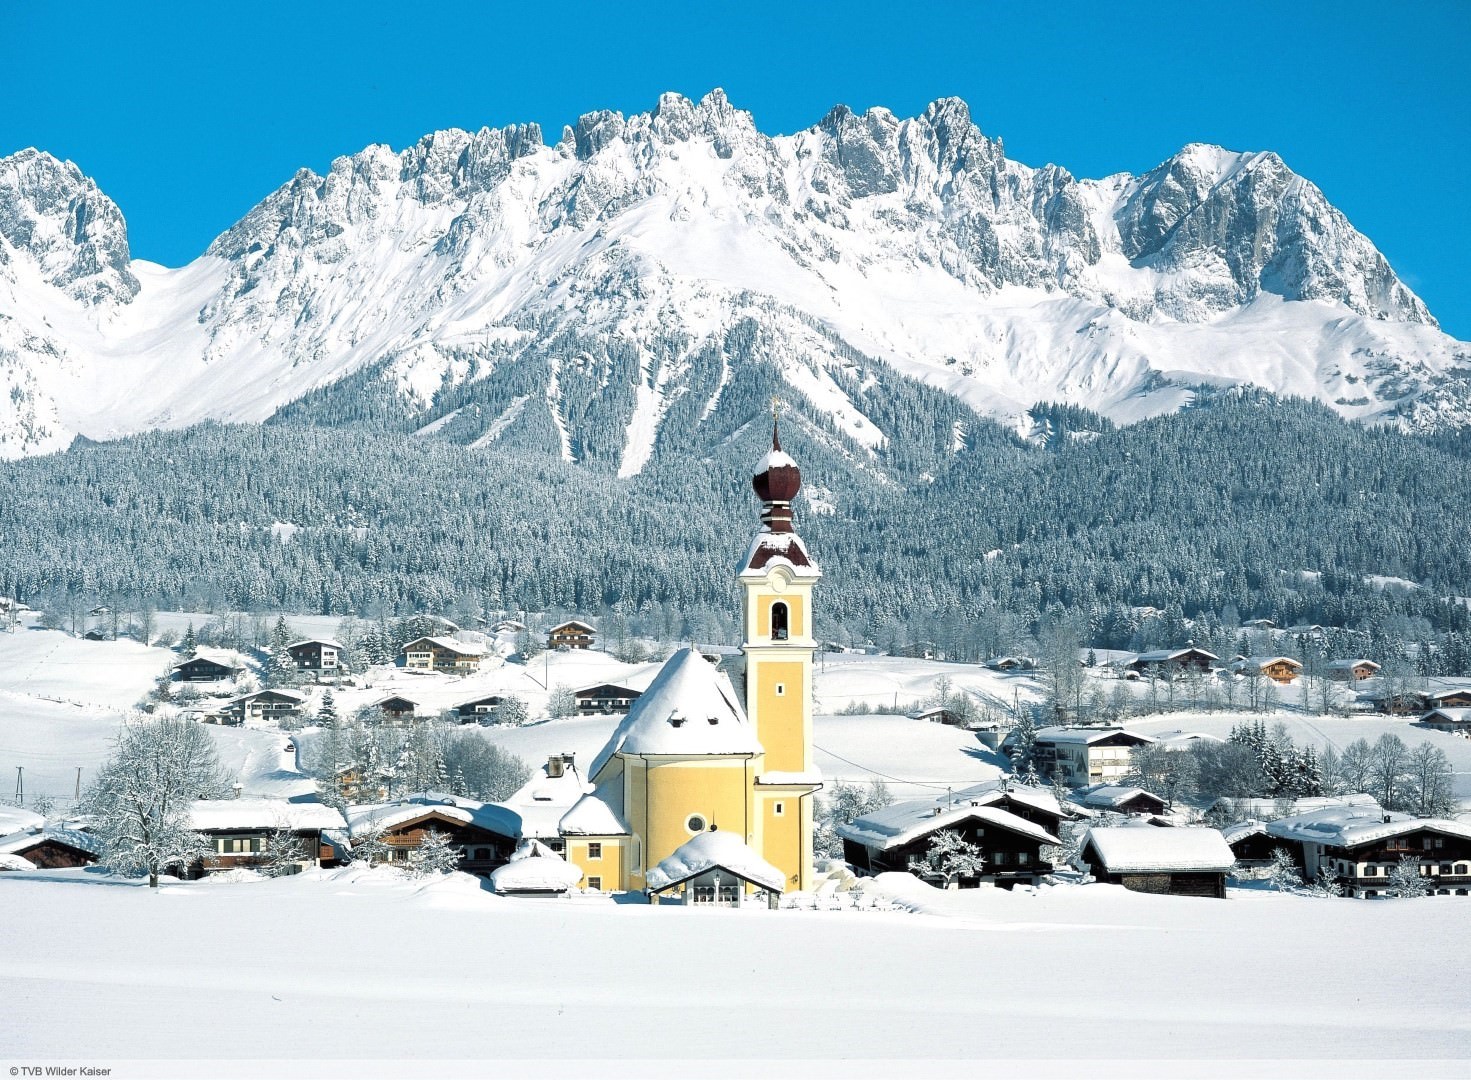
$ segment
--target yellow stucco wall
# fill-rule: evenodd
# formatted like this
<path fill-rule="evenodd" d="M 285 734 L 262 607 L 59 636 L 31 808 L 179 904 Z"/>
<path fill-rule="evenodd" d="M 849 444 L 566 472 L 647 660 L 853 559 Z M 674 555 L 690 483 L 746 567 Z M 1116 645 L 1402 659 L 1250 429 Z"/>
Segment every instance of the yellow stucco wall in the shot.
<path fill-rule="evenodd" d="M 745 758 L 707 758 L 690 761 L 649 762 L 649 769 L 630 768 L 629 807 L 631 816 L 643 820 L 645 805 L 634 805 L 639 780 L 647 776 L 647 821 L 641 831 L 639 823 L 629 822 L 644 838 L 643 864 L 646 869 L 655 865 L 695 835 L 687 826 L 689 815 L 698 814 L 705 819 L 706 828 L 713 824 L 719 829 L 736 833 L 745 840 L 752 835 L 747 779 L 752 772 Z"/>
<path fill-rule="evenodd" d="M 587 888 L 589 877 L 601 878 L 601 889 L 609 891 L 627 889 L 626 874 L 627 838 L 617 837 L 568 837 L 566 843 L 566 858 L 583 872 L 582 886 Z M 594 859 L 589 856 L 589 843 L 602 843 L 602 858 Z"/>
<path fill-rule="evenodd" d="M 789 890 L 807 887 L 803 880 L 805 867 L 809 861 L 805 848 L 811 846 L 802 844 L 804 820 L 810 799 L 805 800 L 797 793 L 762 792 L 758 799 L 761 808 L 762 830 L 761 854 L 765 860 L 785 873 Z M 779 805 L 782 813 L 776 813 Z"/>
<path fill-rule="evenodd" d="M 760 659 L 753 664 L 747 676 L 755 679 L 755 720 L 758 738 L 765 752 L 765 768 L 769 770 L 799 772 L 808 769 L 805 724 L 805 709 L 810 690 L 807 681 L 809 665 L 800 660 L 774 661 Z M 776 693 L 779 685 L 783 693 Z"/>

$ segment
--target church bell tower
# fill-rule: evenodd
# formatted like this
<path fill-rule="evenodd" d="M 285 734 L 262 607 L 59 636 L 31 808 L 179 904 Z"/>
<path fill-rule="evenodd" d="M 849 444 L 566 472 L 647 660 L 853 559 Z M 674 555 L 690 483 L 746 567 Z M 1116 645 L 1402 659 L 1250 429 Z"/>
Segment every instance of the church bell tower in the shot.
<path fill-rule="evenodd" d="M 755 811 L 761 825 L 763 857 L 789 875 L 788 888 L 807 889 L 812 875 L 812 794 L 822 785 L 813 760 L 812 733 L 813 661 L 816 643 L 812 635 L 812 592 L 822 574 L 793 527 L 792 502 L 802 486 L 798 464 L 781 449 L 777 424 L 774 419 L 772 449 L 759 463 L 751 483 L 762 504 L 761 525 L 738 574 L 744 595 L 742 648 L 746 661 L 746 710 L 764 752 L 762 771 L 755 779 Z"/>

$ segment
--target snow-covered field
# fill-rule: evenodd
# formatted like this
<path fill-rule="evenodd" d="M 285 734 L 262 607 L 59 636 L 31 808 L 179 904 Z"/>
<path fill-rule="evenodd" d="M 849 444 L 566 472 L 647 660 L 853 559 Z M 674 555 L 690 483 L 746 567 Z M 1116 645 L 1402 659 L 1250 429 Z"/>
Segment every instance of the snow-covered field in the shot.
<path fill-rule="evenodd" d="M 605 899 L 532 901 L 498 898 L 463 874 L 425 885 L 352 869 L 270 881 L 169 884 L 154 893 L 82 871 L 0 875 L 0 1059 L 230 1058 L 374 1058 L 573 1059 L 714 1059 L 722 1076 L 741 1058 L 781 1062 L 774 1075 L 796 1075 L 803 1059 L 929 1059 L 1157 1059 L 1145 1072 L 1162 1075 L 1160 1059 L 1229 1059 L 1299 1058 L 1339 1059 L 1342 1075 L 1452 1075 L 1409 1065 L 1410 1059 L 1471 1057 L 1461 951 L 1432 945 L 1462 940 L 1471 902 L 1455 898 L 1355 903 L 1235 891 L 1228 901 L 1140 896 L 1112 886 L 1058 886 L 1037 891 L 941 893 L 916 883 L 902 892 L 932 912 L 701 911 L 616 904 Z"/>

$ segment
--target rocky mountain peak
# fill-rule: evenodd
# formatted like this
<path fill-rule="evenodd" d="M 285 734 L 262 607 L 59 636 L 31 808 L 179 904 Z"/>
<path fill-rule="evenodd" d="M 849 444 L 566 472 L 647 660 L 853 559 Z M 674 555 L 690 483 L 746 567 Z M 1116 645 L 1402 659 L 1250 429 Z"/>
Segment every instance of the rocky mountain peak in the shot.
<path fill-rule="evenodd" d="M 31 147 L 0 159 L 0 266 L 18 260 L 33 264 L 44 282 L 66 292 L 72 298 L 89 304 L 126 303 L 136 295 L 140 285 L 131 271 L 126 225 L 118 208 L 75 164 Z"/>

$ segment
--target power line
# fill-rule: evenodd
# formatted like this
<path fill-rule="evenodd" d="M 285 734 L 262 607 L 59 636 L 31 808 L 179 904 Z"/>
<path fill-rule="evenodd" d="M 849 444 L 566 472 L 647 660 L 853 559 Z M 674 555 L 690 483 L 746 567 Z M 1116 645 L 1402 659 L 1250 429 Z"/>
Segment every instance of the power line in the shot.
<path fill-rule="evenodd" d="M 823 747 L 814 744 L 814 748 L 830 756 L 865 772 L 897 783 L 940 791 L 945 791 L 956 784 L 972 785 L 985 782 L 974 778 L 953 781 L 949 784 L 908 780 L 890 775 L 868 767 L 837 754 Z"/>

